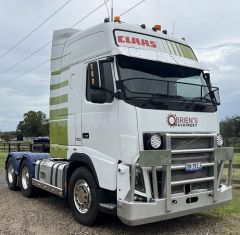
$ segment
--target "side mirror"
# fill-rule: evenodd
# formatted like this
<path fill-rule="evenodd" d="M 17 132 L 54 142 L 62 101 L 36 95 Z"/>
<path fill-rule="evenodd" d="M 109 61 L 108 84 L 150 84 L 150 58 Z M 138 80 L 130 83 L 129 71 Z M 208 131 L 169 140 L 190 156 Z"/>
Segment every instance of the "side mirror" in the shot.
<path fill-rule="evenodd" d="M 208 71 L 204 71 L 203 73 L 204 75 L 205 81 L 206 79 L 207 84 L 211 84 L 210 81 L 210 73 Z"/>
<path fill-rule="evenodd" d="M 92 89 L 101 89 L 101 85 L 99 69 L 98 62 L 93 62 L 89 64 L 88 65 L 88 78 L 91 90 Z"/>
<path fill-rule="evenodd" d="M 91 100 L 93 103 L 97 103 L 101 104 L 106 102 L 106 93 L 104 91 L 100 90 L 98 90 L 91 94 Z"/>

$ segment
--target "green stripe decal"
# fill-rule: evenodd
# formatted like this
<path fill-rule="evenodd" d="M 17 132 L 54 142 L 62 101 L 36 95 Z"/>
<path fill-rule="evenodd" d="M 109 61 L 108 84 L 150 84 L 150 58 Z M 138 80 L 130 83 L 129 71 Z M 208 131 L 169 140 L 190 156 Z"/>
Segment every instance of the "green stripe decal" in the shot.
<path fill-rule="evenodd" d="M 185 51 L 186 57 L 186 58 L 191 59 L 191 55 L 190 55 L 188 50 L 186 46 L 183 46 Z"/>
<path fill-rule="evenodd" d="M 187 47 L 187 49 L 189 53 L 190 59 L 198 61 L 197 60 L 197 59 L 194 53 L 191 48 Z"/>
<path fill-rule="evenodd" d="M 59 70 L 51 72 L 51 75 L 57 75 L 61 74 L 61 70 Z"/>
<path fill-rule="evenodd" d="M 166 41 L 165 40 L 161 40 L 162 42 L 163 47 L 165 51 L 163 51 L 167 53 L 166 43 L 165 45 Z"/>
<path fill-rule="evenodd" d="M 183 58 L 183 55 L 179 44 L 177 43 L 175 44 L 179 54 L 179 56 L 182 56 Z"/>
<path fill-rule="evenodd" d="M 183 55 L 183 57 L 187 58 L 186 52 L 184 46 L 182 45 L 180 45 L 181 50 Z"/>
<path fill-rule="evenodd" d="M 51 72 L 51 75 L 57 75 L 61 74 L 61 73 L 66 71 L 69 70 L 70 67 L 67 67 L 65 68 Z"/>
<path fill-rule="evenodd" d="M 170 47 L 168 43 L 168 41 L 166 41 L 166 44 L 168 48 L 168 51 L 171 55 L 172 53 Z"/>
<path fill-rule="evenodd" d="M 58 120 L 68 118 L 66 117 L 68 114 L 68 108 L 61 108 L 63 109 L 50 110 L 50 120 Z"/>
<path fill-rule="evenodd" d="M 193 60 L 197 61 L 197 59 L 194 53 L 190 47 L 183 44 L 172 41 L 161 39 L 162 46 L 161 51 L 166 53 L 176 55 Z"/>
<path fill-rule="evenodd" d="M 68 96 L 66 93 L 65 95 L 57 96 L 59 97 L 54 97 L 50 98 L 50 105 L 54 105 L 68 102 Z"/>
<path fill-rule="evenodd" d="M 175 55 L 177 55 L 176 48 L 175 50 L 174 43 L 172 42 L 170 42 L 173 49 Z"/>
<path fill-rule="evenodd" d="M 63 82 L 51 85 L 50 86 L 50 90 L 52 90 L 59 89 L 63 87 L 68 86 L 68 82 L 69 84 L 68 80 L 64 81 Z"/>

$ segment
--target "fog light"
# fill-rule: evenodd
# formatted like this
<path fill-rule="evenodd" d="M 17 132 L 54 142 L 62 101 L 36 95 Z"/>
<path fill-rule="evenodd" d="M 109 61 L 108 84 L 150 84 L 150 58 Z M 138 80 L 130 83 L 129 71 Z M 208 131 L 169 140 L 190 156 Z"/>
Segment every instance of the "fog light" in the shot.
<path fill-rule="evenodd" d="M 143 175 L 141 167 L 136 167 L 135 178 L 135 189 L 141 192 L 145 193 L 145 187 Z"/>
<path fill-rule="evenodd" d="M 223 138 L 221 134 L 218 134 L 217 137 L 217 145 L 218 147 L 222 147 L 223 143 Z"/>
<path fill-rule="evenodd" d="M 150 139 L 150 143 L 152 147 L 152 148 L 156 149 L 160 148 L 162 142 L 161 141 L 161 137 L 157 134 L 153 134 Z"/>

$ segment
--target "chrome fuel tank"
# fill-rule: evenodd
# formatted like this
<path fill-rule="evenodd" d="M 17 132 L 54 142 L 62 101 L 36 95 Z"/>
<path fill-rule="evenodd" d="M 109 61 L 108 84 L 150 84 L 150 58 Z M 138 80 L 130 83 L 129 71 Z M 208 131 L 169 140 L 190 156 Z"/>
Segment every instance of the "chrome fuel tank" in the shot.
<path fill-rule="evenodd" d="M 35 179 L 36 179 L 44 183 L 55 186 L 62 189 L 64 188 L 65 181 L 65 177 L 68 165 L 68 162 L 63 161 L 59 160 L 55 160 L 51 159 L 52 160 L 45 159 L 43 160 L 39 160 L 36 162 L 35 169 Z"/>

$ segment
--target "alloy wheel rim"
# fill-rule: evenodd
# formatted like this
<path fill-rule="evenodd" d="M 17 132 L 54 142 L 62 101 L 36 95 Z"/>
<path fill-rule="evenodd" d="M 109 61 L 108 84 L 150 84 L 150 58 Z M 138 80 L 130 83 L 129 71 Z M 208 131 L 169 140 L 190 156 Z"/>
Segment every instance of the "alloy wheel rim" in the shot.
<path fill-rule="evenodd" d="M 91 193 L 90 188 L 88 184 L 85 180 L 81 179 L 77 181 L 74 187 L 74 202 L 77 209 L 81 214 L 85 214 L 89 211 L 91 204 Z"/>
<path fill-rule="evenodd" d="M 7 172 L 8 174 L 8 179 L 9 183 L 13 183 L 14 175 L 14 171 L 13 164 L 10 162 L 8 166 Z"/>
<path fill-rule="evenodd" d="M 27 167 L 25 165 L 22 170 L 22 185 L 25 190 L 28 189 L 29 179 L 29 172 Z"/>

